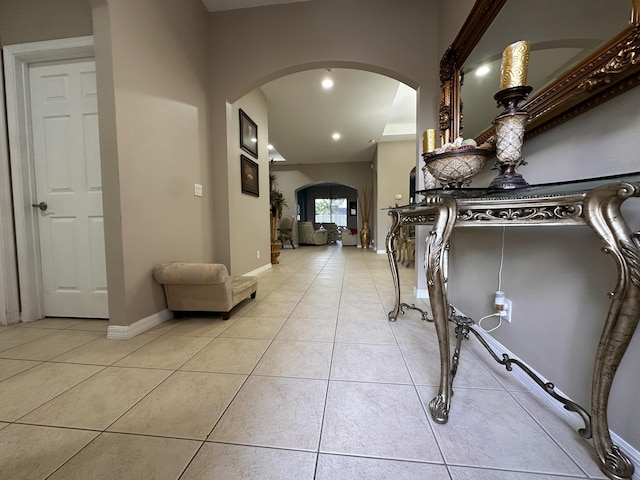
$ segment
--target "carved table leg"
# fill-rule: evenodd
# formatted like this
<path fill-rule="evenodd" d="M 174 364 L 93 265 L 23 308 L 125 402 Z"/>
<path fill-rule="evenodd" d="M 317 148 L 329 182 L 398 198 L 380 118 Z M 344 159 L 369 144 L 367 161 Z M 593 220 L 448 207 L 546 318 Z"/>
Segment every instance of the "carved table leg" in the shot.
<path fill-rule="evenodd" d="M 601 471 L 614 480 L 630 479 L 634 470 L 634 466 L 612 441 L 610 436 L 607 417 L 607 408 L 610 391 L 616 371 L 630 342 L 631 337 L 637 326 L 640 315 L 640 244 L 638 233 L 632 234 L 620 212 L 620 206 L 630 196 L 640 196 L 640 185 L 626 183 L 609 185 L 592 190 L 587 196 L 584 205 L 584 216 L 588 224 L 604 242 L 603 251 L 613 257 L 618 270 L 618 279 L 615 291 L 610 294 L 612 301 L 597 351 L 592 386 L 592 422 L 594 447 L 599 458 Z"/>
<path fill-rule="evenodd" d="M 401 221 L 401 213 L 398 211 L 389 211 L 388 215 L 392 216 L 392 225 L 389 229 L 386 240 L 386 250 L 391 271 L 394 284 L 395 294 L 395 300 L 394 309 L 388 313 L 388 319 L 395 322 L 400 312 L 404 314 L 406 308 L 418 311 L 421 313 L 422 320 L 427 321 L 431 321 L 428 317 L 427 312 L 417 307 L 413 304 L 402 303 L 401 300 L 398 264 L 396 254 L 396 244 L 395 240 L 400 229 Z"/>
<path fill-rule="evenodd" d="M 445 196 L 441 197 L 427 197 L 425 201 L 427 205 L 433 205 L 436 209 L 435 219 L 433 227 L 426 240 L 425 267 L 427 279 L 427 287 L 439 345 L 440 361 L 441 368 L 439 392 L 437 396 L 430 401 L 429 408 L 433 419 L 438 423 L 446 423 L 448 419 L 452 390 L 451 362 L 448 325 L 449 311 L 445 287 L 445 280 L 443 268 L 445 252 L 445 248 L 456 220 L 457 208 L 456 202 L 452 197 Z"/>
<path fill-rule="evenodd" d="M 397 318 L 400 311 L 400 294 L 399 275 L 397 265 L 395 246 L 395 239 L 399 230 L 400 222 L 400 211 L 389 211 L 388 213 L 392 218 L 392 225 L 389 229 L 386 239 L 386 250 L 394 284 L 395 294 L 395 300 L 394 309 L 387 314 L 390 321 L 395 321 Z"/>

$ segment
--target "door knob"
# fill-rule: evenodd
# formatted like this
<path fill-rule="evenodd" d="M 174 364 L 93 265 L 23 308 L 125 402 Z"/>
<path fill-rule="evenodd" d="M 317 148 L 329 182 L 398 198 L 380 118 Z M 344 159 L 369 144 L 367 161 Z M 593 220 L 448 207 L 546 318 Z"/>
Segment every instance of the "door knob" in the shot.
<path fill-rule="evenodd" d="M 32 208 L 33 207 L 39 208 L 42 211 L 46 211 L 48 207 L 47 203 L 43 201 L 37 204 L 32 204 Z"/>

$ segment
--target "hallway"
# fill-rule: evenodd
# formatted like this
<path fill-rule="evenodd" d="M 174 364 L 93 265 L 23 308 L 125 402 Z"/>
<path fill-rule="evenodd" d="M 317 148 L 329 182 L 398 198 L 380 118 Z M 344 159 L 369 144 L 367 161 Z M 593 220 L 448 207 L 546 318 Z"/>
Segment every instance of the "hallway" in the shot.
<path fill-rule="evenodd" d="M 226 322 L 218 315 L 188 317 L 167 322 L 128 341 L 106 340 L 107 321 L 54 319 L 0 328 L 0 466 L 1 477 L 14 480 L 194 479 L 327 480 L 343 479 L 554 480 L 602 478 L 587 442 L 492 359 L 473 338 L 464 344 L 449 423 L 436 425 L 427 413 L 427 405 L 437 391 L 439 372 L 437 341 L 432 323 L 421 322 L 419 312 L 409 311 L 392 324 L 386 319 L 395 295 L 386 255 L 339 245 L 283 249 L 279 264 L 259 276 L 257 300 L 243 302 Z M 400 267 L 405 301 L 412 296 L 413 270 Z M 411 299 L 427 309 L 423 300 Z"/>

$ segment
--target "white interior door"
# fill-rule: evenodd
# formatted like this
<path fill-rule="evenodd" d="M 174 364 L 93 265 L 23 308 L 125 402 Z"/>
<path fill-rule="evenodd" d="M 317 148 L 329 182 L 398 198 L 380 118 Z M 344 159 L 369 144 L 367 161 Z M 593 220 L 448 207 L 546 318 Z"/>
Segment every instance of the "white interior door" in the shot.
<path fill-rule="evenodd" d="M 37 201 L 42 206 L 38 210 L 38 217 L 44 308 L 45 316 L 108 318 L 101 179 L 99 151 L 97 95 L 94 60 L 80 60 L 62 63 L 37 64 L 29 66 L 31 113 Z"/>

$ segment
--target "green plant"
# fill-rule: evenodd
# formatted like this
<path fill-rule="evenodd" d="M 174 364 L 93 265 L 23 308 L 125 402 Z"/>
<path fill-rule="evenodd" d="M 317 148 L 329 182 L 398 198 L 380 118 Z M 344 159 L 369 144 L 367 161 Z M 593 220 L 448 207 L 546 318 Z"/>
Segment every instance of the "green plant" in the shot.
<path fill-rule="evenodd" d="M 288 207 L 283 193 L 278 188 L 275 175 L 270 173 L 269 177 L 270 183 L 270 203 L 271 225 L 271 239 L 272 243 L 277 242 L 277 229 L 278 221 L 282 214 L 283 207 Z"/>

